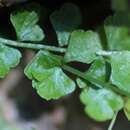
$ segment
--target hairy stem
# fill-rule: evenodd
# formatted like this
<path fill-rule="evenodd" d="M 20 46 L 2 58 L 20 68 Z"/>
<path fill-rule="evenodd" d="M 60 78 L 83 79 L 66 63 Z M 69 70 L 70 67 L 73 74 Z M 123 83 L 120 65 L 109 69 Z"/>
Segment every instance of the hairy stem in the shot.
<path fill-rule="evenodd" d="M 117 111 L 114 115 L 112 120 L 108 128 L 108 130 L 112 130 L 114 126 L 118 113 Z"/>
<path fill-rule="evenodd" d="M 5 44 L 11 46 L 25 48 L 36 49 L 34 50 L 44 49 L 50 51 L 58 52 L 62 53 L 66 52 L 66 49 L 64 48 L 62 48 L 51 46 L 41 44 L 37 44 L 29 43 L 19 42 L 15 41 L 2 38 L 0 38 L 0 44 Z"/>

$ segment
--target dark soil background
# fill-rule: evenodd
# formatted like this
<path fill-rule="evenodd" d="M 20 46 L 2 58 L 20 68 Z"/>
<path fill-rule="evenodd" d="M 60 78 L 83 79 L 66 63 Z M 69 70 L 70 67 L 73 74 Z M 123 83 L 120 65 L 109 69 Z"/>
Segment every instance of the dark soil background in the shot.
<path fill-rule="evenodd" d="M 4 90 L 7 104 L 3 103 L 2 109 L 6 108 L 5 115 L 12 112 L 9 111 L 18 111 L 13 113 L 11 117 L 10 115 L 8 120 L 13 120 L 12 123 L 17 124 L 24 130 L 28 130 L 30 124 L 36 125 L 36 130 L 106 130 L 109 124 L 109 122 L 102 123 L 98 123 L 92 120 L 84 114 L 84 106 L 80 103 L 79 98 L 79 94 L 80 90 L 77 89 L 75 93 L 56 101 L 50 101 L 48 102 L 42 99 L 36 94 L 35 90 L 31 87 L 31 83 L 23 74 L 22 70 L 25 66 L 26 62 L 33 53 L 30 51 L 25 51 L 21 50 L 25 56 L 21 64 L 16 70 L 11 72 L 9 76 L 3 81 L 1 79 L 0 83 L 4 86 L 0 87 L 1 91 L 1 94 Z M 83 17 L 83 21 L 82 28 L 86 30 L 91 29 L 95 29 L 101 25 L 106 17 L 114 13 L 111 8 L 111 0 L 86 0 L 88 1 L 78 0 L 32 0 L 24 2 L 19 3 L 10 1 L 12 0 L 7 0 L 7 3 L 9 3 L 9 7 L 0 7 L 0 34 L 5 37 L 8 37 L 15 40 L 15 35 L 14 30 L 10 22 L 9 17 L 11 12 L 17 8 L 22 7 L 29 3 L 34 2 L 40 4 L 43 10 L 48 10 L 48 14 L 61 7 L 64 3 L 69 2 L 74 3 L 80 7 Z M 47 16 L 46 19 L 40 21 L 40 25 L 44 28 L 47 37 L 45 40 L 47 43 L 55 41 L 56 44 L 56 40 L 54 32 Z M 127 120 L 122 112 L 120 112 L 117 121 L 113 130 L 130 130 L 130 124 Z M 75 63 L 74 65 L 83 69 L 87 66 L 81 64 L 81 65 Z M 12 84 L 12 80 L 17 82 L 13 82 L 11 89 L 10 87 L 10 81 Z M 4 87 L 8 89 L 7 90 L 3 89 Z M 14 106 L 16 107 L 12 107 L 12 103 Z"/>

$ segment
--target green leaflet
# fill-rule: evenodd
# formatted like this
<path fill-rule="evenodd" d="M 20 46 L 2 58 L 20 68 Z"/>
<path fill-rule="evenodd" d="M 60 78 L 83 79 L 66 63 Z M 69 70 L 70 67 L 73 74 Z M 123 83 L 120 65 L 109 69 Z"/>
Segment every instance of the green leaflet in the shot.
<path fill-rule="evenodd" d="M 42 74 L 45 72 L 50 71 L 50 69 L 61 66 L 62 64 L 61 58 L 60 57 L 49 53 L 50 52 L 44 51 L 39 51 L 37 54 L 27 66 L 25 69 L 25 73 L 29 79 L 33 79 L 34 78 L 39 81 L 41 81 L 47 76 Z"/>
<path fill-rule="evenodd" d="M 77 30 L 79 31 L 74 31 L 71 35 L 69 42 L 68 50 L 67 51 L 64 58 L 65 62 L 76 61 L 78 61 L 84 63 L 90 63 L 96 59 L 97 58 L 96 53 L 98 51 L 102 49 L 100 39 L 97 33 L 96 32 L 88 31 L 86 32 L 82 30 Z"/>
<path fill-rule="evenodd" d="M 120 52 L 115 52 L 114 54 L 114 52 L 108 57 L 110 57 L 110 61 L 112 70 L 110 80 L 111 80 L 112 84 L 116 85 L 119 89 L 125 92 L 130 93 L 130 52 L 128 51 L 122 51 Z"/>
<path fill-rule="evenodd" d="M 106 82 L 107 76 L 106 72 L 107 74 L 106 69 L 106 64 L 103 58 L 99 58 L 95 60 L 90 67 L 85 73 L 85 75 L 91 77 L 95 79 L 102 80 L 100 81 Z M 76 80 L 79 87 L 82 88 L 86 88 L 87 87 L 86 82 L 85 82 L 82 80 L 78 78 L 76 79 L 78 80 Z"/>
<path fill-rule="evenodd" d="M 39 41 L 43 40 L 44 36 L 44 34 L 42 30 L 37 23 L 39 19 L 39 18 L 38 14 L 34 11 L 22 10 L 14 12 L 13 12 L 10 17 L 12 23 L 15 29 L 17 35 L 17 39 L 20 41 Z"/>
<path fill-rule="evenodd" d="M 70 3 L 67 3 L 63 5 L 59 11 L 55 11 L 50 17 L 51 22 L 56 32 L 58 40 L 60 46 L 63 46 L 68 44 L 68 42 L 71 32 L 78 28 L 81 23 L 82 20 L 79 8 L 75 5 Z"/>
<path fill-rule="evenodd" d="M 130 99 L 128 98 L 125 99 L 124 112 L 128 120 L 130 121 Z"/>
<path fill-rule="evenodd" d="M 77 85 L 80 86 L 78 87 L 82 89 L 83 88 L 87 88 L 88 86 L 87 85 L 84 81 L 79 78 L 76 79 Z"/>
<path fill-rule="evenodd" d="M 129 33 L 130 27 L 130 13 L 128 12 L 121 12 L 117 13 L 113 16 L 111 16 L 106 19 L 104 27 L 105 29 L 108 45 L 108 49 L 113 50 L 130 50 L 130 37 Z"/>
<path fill-rule="evenodd" d="M 81 101 L 85 106 L 85 112 L 93 119 L 97 121 L 104 121 L 112 119 L 114 115 L 114 113 L 122 109 L 123 105 L 123 101 L 121 97 L 116 94 L 112 91 L 105 88 L 102 88 L 104 86 L 102 86 L 101 85 L 101 89 L 95 90 L 97 89 L 94 89 L 90 86 L 83 90 L 80 96 Z M 103 58 L 99 58 L 93 62 L 91 66 L 87 72 L 85 72 L 87 77 L 88 76 L 93 77 L 93 78 L 98 79 L 104 82 L 106 82 L 106 66 L 105 62 Z M 80 85 L 81 88 L 86 88 L 84 87 L 85 82 L 84 82 L 81 80 L 79 85 Z M 82 81 L 82 84 L 81 82 Z"/>
<path fill-rule="evenodd" d="M 85 82 L 81 80 L 77 80 L 77 82 L 81 89 L 82 87 L 83 89 L 83 90 L 80 96 L 81 101 L 85 106 L 85 112 L 93 119 L 97 121 L 104 121 L 112 119 L 115 113 L 123 108 L 123 99 L 118 95 L 111 90 L 104 88 L 103 87 L 105 86 L 101 86 L 101 89 L 93 89 L 93 87 L 89 85 L 91 84 L 85 85 L 86 84 Z M 86 76 L 89 76 L 102 81 L 105 82 L 106 82 L 106 69 L 105 62 L 103 58 L 98 58 L 100 59 L 95 60 L 92 64 L 88 71 L 86 72 Z"/>
<path fill-rule="evenodd" d="M 104 121 L 109 120 L 113 118 L 114 113 L 122 109 L 123 107 L 123 101 L 121 97 L 112 91 L 104 88 L 103 89 L 99 89 L 97 90 L 91 88 L 91 87 L 87 89 L 85 89 L 83 90 L 80 96 L 80 98 L 83 104 L 86 105 L 85 110 L 86 113 L 93 119 L 97 121 Z"/>
<path fill-rule="evenodd" d="M 25 76 L 26 74 L 29 79 L 32 79 L 32 82 L 33 86 L 37 91 L 39 95 L 47 100 L 53 99 L 57 99 L 70 93 L 74 91 L 75 89 L 75 83 L 66 75 L 64 73 L 61 69 L 60 66 L 62 65 L 62 61 L 60 57 L 49 53 L 50 52 L 39 51 L 38 53 L 33 59 L 30 63 L 25 69 Z"/>
<path fill-rule="evenodd" d="M 46 73 L 50 76 L 46 76 L 46 78 L 42 81 L 41 82 L 33 81 L 33 87 L 36 88 L 39 95 L 47 100 L 53 99 L 57 99 L 70 93 L 71 93 L 75 90 L 75 86 L 74 82 L 67 77 L 60 68 L 55 68 L 51 70 L 49 71 L 51 72 Z"/>
<path fill-rule="evenodd" d="M 90 67 L 86 73 L 85 71 L 85 74 L 94 78 L 105 82 L 106 80 L 106 64 L 103 58 L 98 58 L 98 59 L 94 61 Z"/>
<path fill-rule="evenodd" d="M 0 45 L 0 78 L 2 78 L 6 76 L 10 69 L 16 66 L 19 62 L 21 57 L 21 53 L 16 49 L 14 49 L 10 47 L 5 46 L 1 44 Z"/>

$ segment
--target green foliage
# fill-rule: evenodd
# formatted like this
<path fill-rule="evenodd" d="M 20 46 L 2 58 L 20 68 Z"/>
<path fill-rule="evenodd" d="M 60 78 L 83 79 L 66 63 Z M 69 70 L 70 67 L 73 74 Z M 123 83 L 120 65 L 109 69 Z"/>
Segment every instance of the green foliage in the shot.
<path fill-rule="evenodd" d="M 28 77 L 28 78 L 32 79 L 33 86 L 37 91 L 40 96 L 48 100 L 53 99 L 57 99 L 70 93 L 74 91 L 75 89 L 75 83 L 66 75 L 64 73 L 60 67 L 62 63 L 61 58 L 57 56 L 53 55 L 48 52 L 40 51 L 33 59 L 28 65 L 25 69 L 25 73 Z"/>
<path fill-rule="evenodd" d="M 129 87 L 130 81 L 130 70 L 129 72 L 130 68 L 130 52 L 128 51 L 121 51 L 123 52 L 118 52 L 114 53 L 111 55 L 110 56 L 110 61 L 112 69 L 111 76 L 111 82 L 122 90 L 126 92 L 129 92 L 130 94 L 130 85 Z"/>
<path fill-rule="evenodd" d="M 39 19 L 39 18 L 38 14 L 35 11 L 31 10 L 33 11 L 24 10 L 20 10 L 22 11 L 17 11 L 12 13 L 11 16 L 11 18 L 10 18 L 13 25 L 15 29 L 17 35 L 17 39 L 20 41 L 39 41 L 43 40 L 44 36 L 44 34 L 42 30 L 37 23 Z"/>
<path fill-rule="evenodd" d="M 96 59 L 97 58 L 96 53 L 98 51 L 102 49 L 100 40 L 98 34 L 96 32 L 88 31 L 86 32 L 82 30 L 80 30 L 72 32 L 71 36 L 70 37 L 69 44 L 64 60 L 65 58 L 65 62 L 76 61 L 78 61 L 84 63 L 90 63 Z"/>
<path fill-rule="evenodd" d="M 55 11 L 50 17 L 51 22 L 57 34 L 58 41 L 60 46 L 63 46 L 68 44 L 68 42 L 70 35 L 72 32 L 73 31 L 78 28 L 81 23 L 82 18 L 81 17 L 80 10 L 76 5 L 69 3 L 66 4 L 65 3 L 59 11 Z"/>
<path fill-rule="evenodd" d="M 76 79 L 77 84 L 79 87 L 80 88 L 86 88 L 87 86 L 87 84 L 79 78 Z"/>
<path fill-rule="evenodd" d="M 116 11 L 124 11 L 128 9 L 128 0 L 111 0 L 112 2 L 112 9 Z"/>
<path fill-rule="evenodd" d="M 88 76 L 90 76 L 94 78 L 98 78 L 99 80 L 106 81 L 106 64 L 104 59 L 102 58 L 98 58 L 100 59 L 97 59 L 93 62 L 91 66 L 85 74 Z"/>
<path fill-rule="evenodd" d="M 124 111 L 126 116 L 129 121 L 130 121 L 130 98 L 126 98 L 125 100 Z"/>
<path fill-rule="evenodd" d="M 108 49 L 113 50 L 130 50 L 130 39 L 129 35 L 130 23 L 130 13 L 126 12 L 119 12 L 117 13 L 113 16 L 108 17 L 105 22 L 104 26 L 107 39 L 108 45 Z"/>
<path fill-rule="evenodd" d="M 82 102 L 82 103 L 86 105 L 85 110 L 86 113 L 92 118 L 98 121 L 103 121 L 108 120 L 113 118 L 115 112 L 121 110 L 123 107 L 123 101 L 121 97 L 113 92 L 113 91 L 106 89 L 105 88 L 96 90 L 91 88 L 92 87 L 85 89 L 84 89 L 80 96 L 80 98 Z"/>
<path fill-rule="evenodd" d="M 11 68 L 15 67 L 19 62 L 21 57 L 21 53 L 16 49 L 2 45 L 1 43 L 0 45 L 0 78 L 2 78 L 6 76 Z"/>
<path fill-rule="evenodd" d="M 102 32 L 101 32 L 106 40 L 107 46 L 106 50 L 103 49 L 102 45 L 104 45 L 104 39 L 103 41 L 99 32 L 89 30 L 89 31 L 80 30 L 78 29 L 81 24 L 81 13 L 79 9 L 76 5 L 69 3 L 62 5 L 60 10 L 52 13 L 50 17 L 50 21 L 56 33 L 57 38 L 59 47 L 40 44 L 34 43 L 25 43 L 25 41 L 34 42 L 42 41 L 45 36 L 42 29 L 38 24 L 39 17 L 38 13 L 34 10 L 29 10 L 23 9 L 15 11 L 11 14 L 11 21 L 16 32 L 17 37 L 16 41 L 0 38 L 0 78 L 4 78 L 7 74 L 11 68 L 15 67 L 19 62 L 21 57 L 21 53 L 16 49 L 10 47 L 10 46 L 26 48 L 35 49 L 39 50 L 37 54 L 33 58 L 30 62 L 25 68 L 24 72 L 27 77 L 32 81 L 32 86 L 41 97 L 47 100 L 58 99 L 67 95 L 71 93 L 75 90 L 76 86 L 74 80 L 71 79 L 71 75 L 67 73 L 66 75 L 66 71 L 71 73 L 78 77 L 76 77 L 77 84 L 82 91 L 80 97 L 81 101 L 85 106 L 85 111 L 89 116 L 97 121 L 104 121 L 112 119 L 116 113 L 122 109 L 124 109 L 125 114 L 130 121 L 130 118 L 130 77 L 130 37 L 129 33 L 130 25 L 130 16 L 129 12 L 118 12 L 111 16 L 106 19 L 104 23 Z M 80 71 L 80 68 L 76 69 L 67 64 L 71 62 L 79 62 L 90 65 L 90 68 L 86 68 L 84 72 Z"/>

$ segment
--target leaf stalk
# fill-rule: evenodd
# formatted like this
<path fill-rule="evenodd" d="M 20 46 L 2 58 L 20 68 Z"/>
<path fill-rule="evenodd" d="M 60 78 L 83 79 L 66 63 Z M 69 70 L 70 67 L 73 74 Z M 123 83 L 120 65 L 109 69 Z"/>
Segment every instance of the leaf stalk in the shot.
<path fill-rule="evenodd" d="M 115 122 L 117 118 L 118 113 L 117 111 L 114 115 L 112 120 L 108 128 L 108 130 L 112 130 L 114 126 Z"/>
<path fill-rule="evenodd" d="M 38 50 L 42 49 L 50 51 L 58 52 L 63 53 L 67 51 L 65 50 L 67 49 L 63 48 L 52 46 L 45 45 L 41 44 L 37 44 L 29 43 L 21 42 L 10 40 L 4 38 L 0 38 L 0 44 L 3 44 L 16 47 L 27 48 Z"/>

